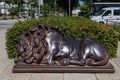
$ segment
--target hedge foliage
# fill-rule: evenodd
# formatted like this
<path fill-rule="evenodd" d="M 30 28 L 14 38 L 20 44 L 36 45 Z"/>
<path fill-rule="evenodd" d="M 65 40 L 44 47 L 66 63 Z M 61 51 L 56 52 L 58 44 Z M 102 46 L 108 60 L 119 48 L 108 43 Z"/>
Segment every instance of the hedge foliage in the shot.
<path fill-rule="evenodd" d="M 80 17 L 51 17 L 47 18 L 42 18 L 38 20 L 30 20 L 21 22 L 17 22 L 14 26 L 8 29 L 6 35 L 6 44 L 8 56 L 10 58 L 14 58 L 15 56 L 18 43 L 19 39 L 20 39 L 20 35 L 25 31 L 29 29 L 31 27 L 40 24 L 38 23 L 42 23 L 50 25 L 55 25 L 60 26 L 63 33 L 65 37 L 71 38 L 72 39 L 81 40 L 83 38 L 92 38 L 98 40 L 102 43 L 104 44 L 104 45 L 107 49 L 108 50 L 111 57 L 116 57 L 118 42 L 118 32 L 117 32 L 110 27 L 99 23 L 94 22 L 90 20 Z"/>
<path fill-rule="evenodd" d="M 119 42 L 120 40 L 120 25 L 116 26 L 114 26 L 113 29 L 115 29 L 118 33 L 119 31 Z"/>
<path fill-rule="evenodd" d="M 118 26 L 113 26 L 113 30 L 114 29 L 118 32 L 120 33 L 120 25 Z"/>

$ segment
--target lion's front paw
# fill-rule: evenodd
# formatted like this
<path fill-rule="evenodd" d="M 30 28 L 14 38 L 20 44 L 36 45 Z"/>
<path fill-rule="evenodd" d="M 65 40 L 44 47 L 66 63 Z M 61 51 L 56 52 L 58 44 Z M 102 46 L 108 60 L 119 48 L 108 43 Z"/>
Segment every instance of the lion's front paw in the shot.
<path fill-rule="evenodd" d="M 60 61 L 60 65 L 64 66 L 68 66 L 70 63 L 69 64 L 70 60 L 68 59 L 64 59 Z"/>

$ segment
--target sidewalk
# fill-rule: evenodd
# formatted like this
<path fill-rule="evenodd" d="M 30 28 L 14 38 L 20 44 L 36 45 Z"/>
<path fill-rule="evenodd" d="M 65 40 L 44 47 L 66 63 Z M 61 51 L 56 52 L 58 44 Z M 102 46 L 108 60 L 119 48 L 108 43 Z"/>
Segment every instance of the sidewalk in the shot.
<path fill-rule="evenodd" d="M 14 63 L 13 59 L 11 60 L 7 58 L 7 54 L 5 48 L 5 33 L 7 28 L 3 28 L 5 29 L 0 30 L 0 80 L 120 80 L 120 41 L 119 43 L 118 58 L 112 59 L 109 61 L 114 65 L 115 71 L 115 73 L 12 73 L 12 70 Z"/>

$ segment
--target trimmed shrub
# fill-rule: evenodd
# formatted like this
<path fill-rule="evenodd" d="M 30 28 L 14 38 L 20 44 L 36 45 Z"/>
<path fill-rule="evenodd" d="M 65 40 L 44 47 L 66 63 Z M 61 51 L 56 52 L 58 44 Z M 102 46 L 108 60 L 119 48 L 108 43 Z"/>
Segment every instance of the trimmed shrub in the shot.
<path fill-rule="evenodd" d="M 115 29 L 118 33 L 119 31 L 119 42 L 120 40 L 120 25 L 118 26 L 114 26 L 113 29 Z"/>
<path fill-rule="evenodd" d="M 118 32 L 120 33 L 120 26 L 114 26 L 113 29 L 114 29 Z"/>
<path fill-rule="evenodd" d="M 21 22 L 16 23 L 15 25 L 7 30 L 6 40 L 7 40 L 6 44 L 8 56 L 10 58 L 14 58 L 16 53 L 17 45 L 20 38 L 20 35 L 25 31 L 29 29 L 30 27 L 38 25 L 39 23 L 43 23 L 46 24 L 53 26 L 51 25 L 56 25 L 60 27 L 65 37 L 73 39 L 80 40 L 83 38 L 90 38 L 98 40 L 106 47 L 110 55 L 110 57 L 116 57 L 118 42 L 118 32 L 117 32 L 110 27 L 99 23 L 94 22 L 90 20 L 80 17 L 50 17 L 48 18 L 42 18 L 38 20 L 32 20 Z"/>

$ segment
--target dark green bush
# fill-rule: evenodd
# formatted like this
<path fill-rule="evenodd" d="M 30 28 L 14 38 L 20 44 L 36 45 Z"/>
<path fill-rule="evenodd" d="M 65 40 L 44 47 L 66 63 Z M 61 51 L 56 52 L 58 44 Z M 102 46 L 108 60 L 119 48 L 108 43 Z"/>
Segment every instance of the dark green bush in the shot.
<path fill-rule="evenodd" d="M 120 26 L 114 26 L 113 29 L 114 29 L 118 32 L 120 33 Z"/>
<path fill-rule="evenodd" d="M 113 29 L 115 29 L 118 33 L 119 31 L 119 42 L 120 40 L 120 25 L 118 26 L 114 26 Z"/>
<path fill-rule="evenodd" d="M 7 51 L 9 58 L 14 58 L 15 56 L 17 46 L 18 42 L 19 39 L 21 34 L 29 28 L 40 23 L 42 23 L 50 25 L 55 25 L 60 26 L 63 33 L 65 37 L 72 38 L 72 39 L 81 40 L 81 39 L 86 37 L 88 38 L 92 38 L 98 40 L 105 45 L 105 46 L 108 50 L 111 57 L 116 57 L 118 42 L 118 33 L 110 27 L 99 23 L 94 22 L 90 20 L 80 17 L 51 17 L 47 18 L 42 18 L 38 20 L 32 20 L 21 22 L 16 23 L 14 26 L 8 29 L 6 35 L 7 33 L 6 37 L 7 43 L 6 41 Z"/>

